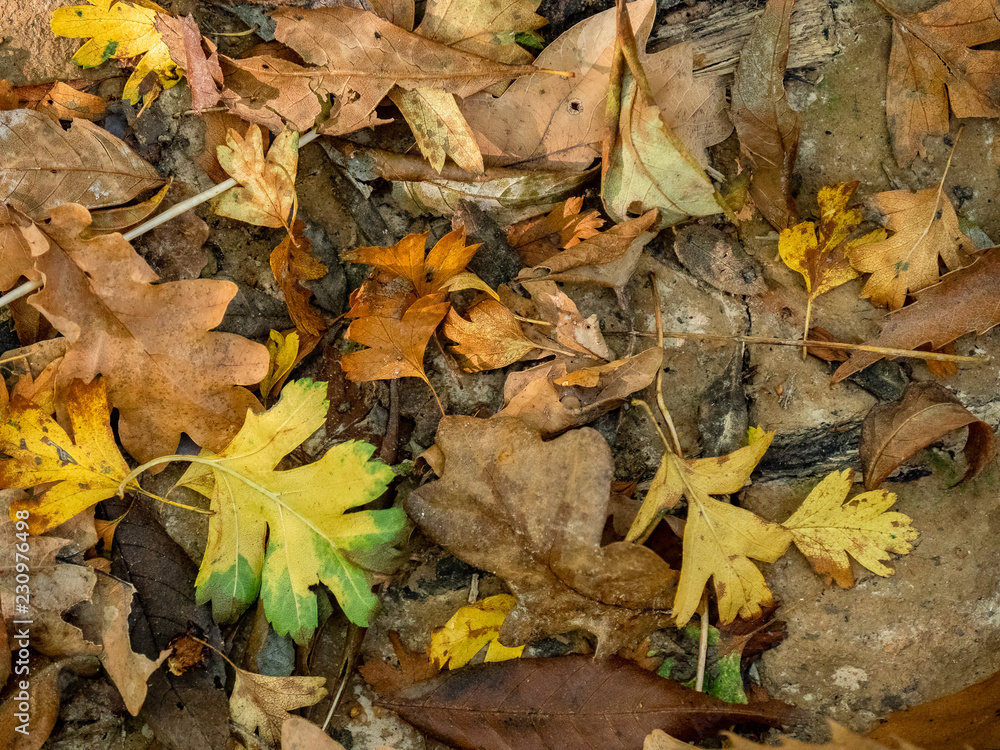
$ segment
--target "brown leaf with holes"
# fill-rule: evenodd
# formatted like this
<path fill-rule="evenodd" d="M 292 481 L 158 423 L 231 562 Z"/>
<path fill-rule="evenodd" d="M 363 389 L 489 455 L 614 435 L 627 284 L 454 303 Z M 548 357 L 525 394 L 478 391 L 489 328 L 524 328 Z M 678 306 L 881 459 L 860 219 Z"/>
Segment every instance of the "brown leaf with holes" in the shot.
<path fill-rule="evenodd" d="M 867 490 L 878 488 L 892 472 L 918 451 L 939 440 L 952 431 L 968 426 L 968 436 L 964 451 L 968 467 L 961 481 L 972 479 L 983 469 L 994 455 L 994 437 L 993 428 L 970 413 L 950 391 L 934 383 L 915 383 L 910 385 L 901 401 L 890 404 L 879 404 L 872 408 L 863 420 L 859 452 Z"/>
<path fill-rule="evenodd" d="M 326 275 L 328 269 L 312 252 L 311 242 L 304 234 L 305 224 L 300 221 L 295 221 L 290 235 L 286 235 L 270 256 L 270 265 L 275 278 L 284 295 L 290 316 L 300 330 L 313 336 L 319 335 L 327 326 L 325 319 L 309 302 L 312 292 L 299 282 L 319 279 Z"/>

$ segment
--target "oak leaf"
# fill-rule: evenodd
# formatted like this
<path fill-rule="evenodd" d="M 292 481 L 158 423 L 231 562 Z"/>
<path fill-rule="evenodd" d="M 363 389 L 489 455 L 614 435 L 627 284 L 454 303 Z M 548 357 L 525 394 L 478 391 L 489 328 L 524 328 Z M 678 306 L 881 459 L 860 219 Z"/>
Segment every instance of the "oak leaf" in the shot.
<path fill-rule="evenodd" d="M 507 307 L 493 299 L 487 299 L 466 310 L 467 319 L 450 309 L 444 326 L 444 335 L 458 344 L 450 349 L 465 370 L 471 372 L 501 368 L 533 356 L 544 356 L 535 342 L 525 336 L 517 320 Z"/>
<path fill-rule="evenodd" d="M 910 543 L 919 533 L 910 526 L 911 519 L 902 513 L 886 511 L 896 502 L 896 494 L 882 490 L 875 490 L 863 493 L 847 501 L 847 496 L 853 483 L 854 471 L 850 469 L 831 473 L 812 490 L 793 515 L 782 524 L 791 534 L 793 542 L 806 557 L 816 572 L 829 582 L 833 579 L 842 589 L 854 586 L 854 576 L 847 557 L 848 553 L 864 567 L 879 576 L 889 576 L 894 572 L 883 563 L 889 559 L 889 553 L 906 554 L 914 548 Z"/>
<path fill-rule="evenodd" d="M 906 166 L 918 154 L 926 156 L 924 141 L 928 135 L 945 135 L 949 127 L 949 104 L 956 117 L 1000 117 L 1000 53 L 994 49 L 971 49 L 1000 39 L 1000 20 L 992 3 L 979 0 L 949 0 L 921 13 L 905 14 L 888 3 L 879 3 L 893 18 L 886 109 L 894 153 L 900 166 Z"/>
<path fill-rule="evenodd" d="M 749 511 L 712 498 L 712 494 L 731 494 L 741 489 L 771 443 L 774 434 L 751 427 L 748 445 L 726 456 L 686 461 L 668 450 L 626 538 L 630 540 L 641 540 L 648 536 L 665 513 L 679 502 L 682 495 L 688 499 L 689 507 L 683 540 L 683 559 L 674 608 L 677 626 L 685 625 L 698 607 L 706 583 L 712 577 L 717 595 L 720 621 L 727 624 L 738 616 L 752 618 L 759 614 L 762 606 L 773 601 L 762 575 L 749 558 L 772 563 L 783 554 L 791 539 L 790 533 L 781 526 L 767 521 Z"/>
<path fill-rule="evenodd" d="M 270 265 L 275 278 L 284 296 L 291 317 L 298 329 L 311 336 L 317 336 L 328 327 L 321 314 L 308 303 L 313 293 L 299 282 L 320 279 L 327 275 L 328 269 L 312 252 L 311 241 L 304 235 L 305 223 L 295 220 L 292 226 L 292 231 L 286 235 L 270 256 Z"/>
<path fill-rule="evenodd" d="M 914 192 L 901 190 L 879 193 L 869 199 L 871 206 L 880 213 L 881 222 L 894 233 L 887 239 L 853 248 L 848 256 L 852 265 L 859 271 L 872 274 L 861 293 L 876 305 L 897 309 L 903 306 L 907 293 L 928 287 L 938 280 L 939 256 L 950 271 L 969 265 L 978 249 L 973 241 L 961 232 L 954 208 L 942 191 L 943 184 L 939 187 Z"/>
<path fill-rule="evenodd" d="M 927 343 L 936 351 L 968 332 L 982 334 L 1000 323 L 1000 307 L 996 301 L 996 290 L 1000 284 L 1000 248 L 991 248 L 980 255 L 973 264 L 945 275 L 938 284 L 915 293 L 913 303 L 887 316 L 879 336 L 864 343 L 870 346 L 910 350 Z M 833 373 L 832 381 L 836 383 L 883 358 L 885 354 L 863 351 L 857 351 Z"/>
<path fill-rule="evenodd" d="M 472 605 L 461 607 L 442 628 L 435 629 L 431 636 L 431 642 L 428 648 L 428 655 L 438 668 L 458 669 L 467 665 L 482 649 L 486 649 L 485 662 L 490 663 L 520 658 L 525 646 L 507 647 L 499 643 L 498 638 L 501 625 L 516 603 L 516 599 L 506 593 L 485 598 Z"/>
<path fill-rule="evenodd" d="M 282 737 L 283 725 L 293 717 L 288 711 L 316 704 L 326 696 L 325 678 L 316 676 L 269 676 L 257 674 L 234 667 L 236 676 L 230 702 L 230 712 L 233 721 L 247 729 L 252 734 L 257 733 L 261 740 L 275 747 Z"/>
<path fill-rule="evenodd" d="M 406 501 L 407 512 L 430 538 L 464 561 L 504 578 L 518 601 L 500 629 L 501 644 L 523 644 L 543 636 L 583 628 L 598 636 L 597 655 L 606 656 L 670 621 L 669 606 L 677 573 L 649 549 L 621 541 L 601 548 L 600 541 L 608 511 L 613 465 L 609 447 L 599 433 L 586 427 L 547 441 L 517 418 L 495 417 L 489 420 L 450 416 L 441 419 L 433 450 L 439 458 L 434 464 L 440 478 L 415 490 Z M 530 510 L 524 506 L 524 497 L 532 498 Z"/>
<path fill-rule="evenodd" d="M 875 230 L 859 238 L 847 239 L 864 219 L 859 208 L 848 208 L 848 204 L 859 183 L 855 181 L 820 188 L 817 198 L 820 214 L 819 226 L 810 220 L 782 230 L 779 236 L 779 255 L 786 265 L 803 276 L 809 296 L 803 337 L 808 338 L 812 306 L 815 298 L 859 276 L 848 259 L 851 252 L 862 245 L 884 241 L 887 235 L 884 229 Z"/>
<path fill-rule="evenodd" d="M 219 453 L 204 451 L 193 462 L 178 482 L 210 498 L 214 514 L 209 521 L 209 538 L 196 583 L 198 604 L 211 601 L 216 620 L 233 621 L 260 595 L 268 619 L 279 634 L 292 636 L 298 643 L 307 643 L 317 625 L 317 600 L 311 587 L 321 582 L 331 590 L 350 621 L 366 627 L 377 602 L 371 591 L 372 571 L 386 572 L 391 563 L 391 549 L 407 523 L 400 509 L 345 512 L 380 497 L 393 475 L 391 468 L 369 459 L 375 447 L 359 441 L 344 442 L 327 451 L 319 461 L 288 470 L 274 471 L 280 461 L 325 423 L 329 404 L 325 399 L 326 384 L 302 380 L 287 384 L 277 405 L 261 415 L 249 413 L 239 434 Z"/>
<path fill-rule="evenodd" d="M 265 158 L 260 127 L 253 123 L 242 138 L 234 129 L 227 132 L 226 145 L 218 146 L 217 153 L 220 165 L 239 185 L 228 190 L 211 202 L 212 209 L 217 214 L 264 227 L 283 227 L 291 234 L 297 206 L 295 186 L 298 158 L 298 135 L 296 131 L 285 130 L 274 139 Z"/>
<path fill-rule="evenodd" d="M 989 463 L 994 453 L 994 432 L 990 425 L 978 419 L 961 404 L 949 391 L 934 383 L 914 383 L 909 386 L 901 401 L 874 406 L 863 421 L 859 451 L 866 489 L 876 489 L 897 468 L 918 451 L 939 440 L 950 432 L 968 426 L 968 436 L 964 450 L 968 467 L 961 481 L 972 479 Z"/>
<path fill-rule="evenodd" d="M 775 228 L 782 230 L 794 223 L 797 213 L 791 190 L 791 180 L 798 149 L 802 117 L 788 105 L 784 88 L 784 75 L 789 51 L 791 14 L 794 0 L 768 0 L 763 13 L 755 22 L 749 38 L 741 53 L 733 84 L 731 114 L 740 142 L 740 152 L 752 162 L 753 168 L 749 194 L 763 215 Z"/>
<path fill-rule="evenodd" d="M 555 255 L 562 249 L 567 249 L 599 233 L 604 221 L 595 209 L 582 213 L 583 197 L 577 196 L 560 203 L 547 214 L 526 219 L 516 223 L 509 228 L 507 235 L 507 242 L 527 266 L 535 266 Z"/>
<path fill-rule="evenodd" d="M 234 433 L 248 409 L 259 407 L 257 400 L 242 386 L 256 383 L 267 373 L 267 349 L 238 336 L 210 331 L 219 324 L 237 288 L 230 282 L 203 279 L 153 284 L 158 279 L 145 262 L 118 233 L 85 240 L 79 236 L 90 220 L 87 210 L 72 204 L 53 208 L 51 221 L 25 231 L 39 271 L 47 283 L 30 301 L 70 343 L 57 375 L 57 393 L 63 393 L 73 379 L 91 380 L 100 373 L 105 378 L 111 405 L 119 410 L 119 436 L 126 450 L 141 461 L 172 452 L 185 432 L 201 446 L 222 448 Z"/>
<path fill-rule="evenodd" d="M 46 218 L 48 210 L 65 203 L 77 203 L 89 209 L 118 205 L 132 199 L 144 190 L 160 187 L 164 181 L 155 168 L 141 159 L 119 139 L 86 120 L 74 119 L 69 130 L 64 130 L 57 121 L 36 110 L 19 109 L 0 112 L 0 200 L 38 220 Z M 40 143 L 45 145 L 44 149 L 37 148 Z"/>
<path fill-rule="evenodd" d="M 122 97 L 132 103 L 139 102 L 141 85 L 148 74 L 155 73 L 163 89 L 170 88 L 178 83 L 181 77 L 165 43 L 155 27 L 157 15 L 167 12 L 149 0 L 135 5 L 127 2 L 111 0 L 87 0 L 91 4 L 58 8 L 52 13 L 51 28 L 55 35 L 72 38 L 90 38 L 73 56 L 74 62 L 85 68 L 95 67 L 111 59 L 125 60 L 141 56 L 132 74 L 126 82 Z"/>

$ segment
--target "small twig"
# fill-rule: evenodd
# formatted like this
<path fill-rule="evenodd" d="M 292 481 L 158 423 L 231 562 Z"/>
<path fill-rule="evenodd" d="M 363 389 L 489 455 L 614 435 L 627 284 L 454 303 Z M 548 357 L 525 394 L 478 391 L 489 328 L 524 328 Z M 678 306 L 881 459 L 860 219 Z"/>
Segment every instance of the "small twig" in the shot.
<path fill-rule="evenodd" d="M 29 294 L 42 286 L 40 279 L 35 281 L 29 281 L 22 284 L 0 297 L 0 308 Z"/>
<path fill-rule="evenodd" d="M 705 674 L 707 662 L 709 622 L 708 613 L 708 604 L 707 599 L 703 597 L 703 604 L 700 615 L 701 625 L 699 652 L 695 689 L 699 692 L 703 692 Z"/>

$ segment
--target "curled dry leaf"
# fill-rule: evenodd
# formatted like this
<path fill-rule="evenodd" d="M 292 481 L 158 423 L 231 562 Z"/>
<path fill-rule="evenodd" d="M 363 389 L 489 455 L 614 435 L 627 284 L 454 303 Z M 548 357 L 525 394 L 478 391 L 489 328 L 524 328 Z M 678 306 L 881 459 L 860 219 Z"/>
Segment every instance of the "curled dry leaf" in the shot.
<path fill-rule="evenodd" d="M 607 656 L 669 622 L 668 608 L 677 574 L 651 550 L 625 542 L 599 547 L 608 509 L 613 463 L 608 446 L 598 432 L 585 427 L 544 443 L 539 433 L 517 418 L 497 416 L 490 420 L 445 416 L 438 429 L 435 443 L 444 461 L 438 479 L 415 490 L 406 501 L 407 512 L 429 537 L 468 563 L 504 578 L 519 601 L 501 627 L 500 643 L 516 645 L 581 627 L 598 636 L 597 656 Z M 524 497 L 532 497 L 530 512 L 524 505 Z"/>
<path fill-rule="evenodd" d="M 887 316 L 879 336 L 865 343 L 871 346 L 912 350 L 927 343 L 936 351 L 968 332 L 984 333 L 1000 323 L 1000 305 L 996 305 L 996 291 L 1000 286 L 1000 248 L 992 248 L 981 254 L 973 264 L 944 276 L 939 283 L 915 294 L 915 302 Z M 835 383 L 867 367 L 886 356 L 875 352 L 856 351 L 835 372 L 831 379 Z"/>
<path fill-rule="evenodd" d="M 596 210 L 592 210 L 582 213 L 583 199 L 580 195 L 564 201 L 553 208 L 550 213 L 523 220 L 511 226 L 507 235 L 508 244 L 518 254 L 525 265 L 532 266 L 540 264 L 563 249 L 567 249 L 599 233 L 600 228 L 605 223 Z"/>
<path fill-rule="evenodd" d="M 831 473 L 814 488 L 793 515 L 781 524 L 791 532 L 793 542 L 809 561 L 816 573 L 844 588 L 854 586 L 854 577 L 847 555 L 875 574 L 884 577 L 892 575 L 893 570 L 884 564 L 890 558 L 888 553 L 906 554 L 913 549 L 911 542 L 919 535 L 910 525 L 912 519 L 899 512 L 885 512 L 896 502 L 896 494 L 882 490 L 874 490 L 860 494 L 846 501 L 853 482 L 854 471 L 849 469 Z"/>
<path fill-rule="evenodd" d="M 458 669 L 467 665 L 481 650 L 486 649 L 485 662 L 491 663 L 520 658 L 525 646 L 506 647 L 499 643 L 499 632 L 504 620 L 516 603 L 515 597 L 505 594 L 485 598 L 472 605 L 461 607 L 442 628 L 435 629 L 431 636 L 431 642 L 428 648 L 428 656 L 438 668 Z"/>
<path fill-rule="evenodd" d="M 624 750 L 640 747 L 645 736 L 655 728 L 665 729 L 678 738 L 695 741 L 712 736 L 717 730 L 742 722 L 771 725 L 791 724 L 803 714 L 778 700 L 749 705 L 730 704 L 679 685 L 616 656 L 596 660 L 584 655 L 516 660 L 468 667 L 410 687 L 380 703 L 430 735 L 452 746 L 472 750 L 505 750 L 512 747 L 552 750 L 578 750 L 583 736 L 590 747 Z"/>
<path fill-rule="evenodd" d="M 328 694 L 324 686 L 326 677 L 293 676 L 281 677 L 260 675 L 234 667 L 236 673 L 233 692 L 230 698 L 230 709 L 232 720 L 246 728 L 252 734 L 256 732 L 262 740 L 274 746 L 281 739 L 283 723 L 293 718 L 289 711 L 316 704 Z"/>
<path fill-rule="evenodd" d="M 970 413 L 951 392 L 934 383 L 915 383 L 910 385 L 901 401 L 873 406 L 862 424 L 861 444 L 859 450 L 866 488 L 873 489 L 881 485 L 892 472 L 918 451 L 939 440 L 952 431 L 968 427 L 968 436 L 964 450 L 968 466 L 962 481 L 974 478 L 994 456 L 994 435 L 993 428 Z"/>
<path fill-rule="evenodd" d="M 83 241 L 79 235 L 89 222 L 89 213 L 82 207 L 70 204 L 53 209 L 51 222 L 30 228 L 26 233 L 39 270 L 47 281 L 44 288 L 29 301 L 71 342 L 57 375 L 57 393 L 62 393 L 74 378 L 90 381 L 99 373 L 106 379 L 111 406 L 120 410 L 119 435 L 125 449 L 141 461 L 173 452 L 183 432 L 204 447 L 222 448 L 238 428 L 248 409 L 259 409 L 259 401 L 241 385 L 255 384 L 267 373 L 267 348 L 235 335 L 210 331 L 221 322 L 226 308 L 238 289 L 231 282 L 202 279 L 154 284 L 157 277 L 120 234 L 110 234 Z"/>
<path fill-rule="evenodd" d="M 191 90 L 191 107 L 193 111 L 200 114 L 206 109 L 216 105 L 220 98 L 219 86 L 223 84 L 223 76 L 216 47 L 210 40 L 203 38 L 193 16 L 177 17 L 160 14 L 156 17 L 155 28 L 160 34 L 169 51 L 170 57 L 184 72 Z M 203 43 L 208 49 L 208 55 L 203 48 Z"/>
<path fill-rule="evenodd" d="M 938 280 L 939 257 L 951 271 L 969 265 L 978 249 L 973 241 L 961 232 L 954 208 L 943 192 L 942 187 L 913 192 L 901 190 L 880 193 L 868 199 L 873 208 L 881 214 L 881 222 L 894 233 L 887 239 L 854 247 L 849 251 L 848 260 L 858 271 L 872 274 L 865 284 L 862 296 L 871 299 L 872 303 L 895 310 L 903 306 L 907 293 L 928 287 Z"/>
<path fill-rule="evenodd" d="M 611 359 L 612 355 L 603 337 L 598 317 L 595 313 L 586 318 L 582 316 L 573 300 L 560 289 L 554 281 L 544 279 L 522 282 L 522 286 L 528 291 L 535 306 L 536 314 L 532 316 L 550 324 L 545 330 L 545 334 L 570 353 L 607 361 Z"/>
<path fill-rule="evenodd" d="M 270 256 L 270 265 L 275 278 L 284 295 L 290 316 L 298 329 L 311 336 L 317 336 L 327 328 L 326 320 L 309 302 L 312 292 L 299 282 L 320 279 L 327 275 L 328 269 L 312 252 L 312 245 L 304 233 L 305 226 L 303 222 L 297 220 L 293 223 L 291 233 L 286 235 Z"/>
<path fill-rule="evenodd" d="M 795 222 L 797 214 L 791 191 L 791 179 L 795 164 L 801 127 L 801 116 L 788 105 L 784 88 L 784 74 L 789 52 L 790 20 L 794 0 L 768 0 L 764 12 L 755 22 L 750 36 L 741 53 L 733 84 L 731 114 L 739 139 L 741 152 L 753 165 L 749 194 L 763 215 L 776 229 L 783 230 Z"/>
<path fill-rule="evenodd" d="M 134 198 L 144 190 L 160 187 L 164 181 L 155 168 L 141 159 L 116 137 L 86 120 L 73 120 L 70 130 L 63 130 L 58 122 L 38 111 L 18 109 L 0 112 L 0 200 L 38 220 L 44 219 L 49 209 L 68 203 L 77 203 L 87 208 L 99 208 L 121 204 Z M 44 143 L 46 147 L 39 150 L 38 143 Z"/>

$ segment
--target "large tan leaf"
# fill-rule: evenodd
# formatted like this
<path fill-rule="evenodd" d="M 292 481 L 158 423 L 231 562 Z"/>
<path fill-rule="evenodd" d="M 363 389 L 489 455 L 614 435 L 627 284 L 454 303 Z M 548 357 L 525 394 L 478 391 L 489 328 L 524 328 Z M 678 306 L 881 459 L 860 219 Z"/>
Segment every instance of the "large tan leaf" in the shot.
<path fill-rule="evenodd" d="M 145 190 L 159 187 L 165 181 L 152 166 L 138 157 L 119 139 L 86 120 L 74 119 L 70 128 L 64 131 L 57 121 L 36 110 L 19 109 L 0 112 L 0 203 L 6 203 L 37 220 L 44 219 L 49 209 L 67 203 L 78 203 L 90 209 L 117 205 L 132 199 Z"/>
<path fill-rule="evenodd" d="M 230 282 L 207 280 L 180 281 L 154 285 L 158 277 L 122 237 L 115 233 L 84 241 L 79 236 L 89 222 L 89 212 L 73 203 L 53 209 L 50 223 L 30 228 L 28 239 L 46 286 L 29 301 L 71 342 L 57 376 L 57 392 L 62 392 L 74 377 L 88 381 L 100 373 L 106 378 L 110 402 L 120 413 L 119 432 L 124 448 L 141 461 L 173 452 L 183 432 L 201 445 L 218 450 L 224 446 L 243 422 L 247 409 L 259 409 L 259 403 L 247 389 L 238 386 L 256 384 L 268 371 L 267 348 L 235 335 L 209 332 L 219 324 L 237 288 Z"/>

